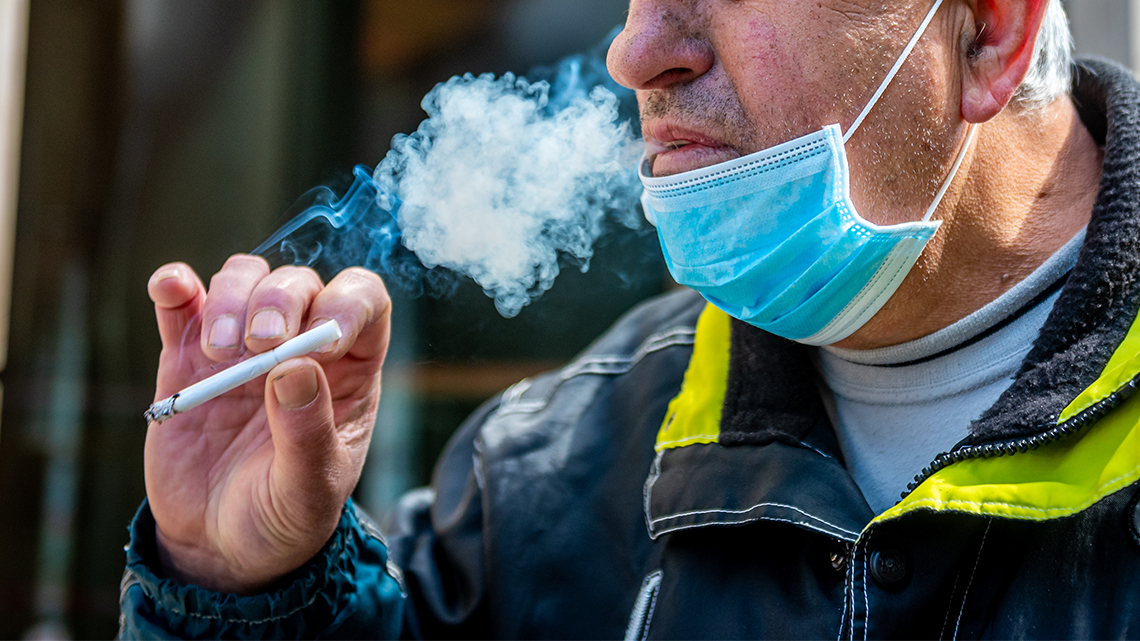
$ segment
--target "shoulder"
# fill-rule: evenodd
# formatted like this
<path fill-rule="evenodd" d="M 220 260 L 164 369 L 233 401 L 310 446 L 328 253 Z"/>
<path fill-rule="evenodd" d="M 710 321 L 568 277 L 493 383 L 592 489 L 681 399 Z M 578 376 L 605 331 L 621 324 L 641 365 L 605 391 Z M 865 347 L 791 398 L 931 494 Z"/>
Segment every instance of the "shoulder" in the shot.
<path fill-rule="evenodd" d="M 605 432 L 612 431 L 614 421 L 631 419 L 619 415 L 635 411 L 637 422 L 644 422 L 651 443 L 669 400 L 677 393 L 694 342 L 696 321 L 707 303 L 691 289 L 658 296 L 632 309 L 582 353 L 562 369 L 522 381 L 506 391 L 481 427 L 478 439 L 482 453 L 496 457 L 544 446 L 570 429 Z"/>
<path fill-rule="evenodd" d="M 675 347 L 690 349 L 694 342 L 696 321 L 706 302 L 690 289 L 663 295 L 641 304 L 626 314 L 581 354 L 560 370 L 522 381 L 505 392 L 498 410 L 491 420 L 499 416 L 518 412 L 529 413 L 542 410 L 552 402 L 563 386 L 582 377 L 615 377 L 629 373 L 645 360 L 664 350 Z"/>

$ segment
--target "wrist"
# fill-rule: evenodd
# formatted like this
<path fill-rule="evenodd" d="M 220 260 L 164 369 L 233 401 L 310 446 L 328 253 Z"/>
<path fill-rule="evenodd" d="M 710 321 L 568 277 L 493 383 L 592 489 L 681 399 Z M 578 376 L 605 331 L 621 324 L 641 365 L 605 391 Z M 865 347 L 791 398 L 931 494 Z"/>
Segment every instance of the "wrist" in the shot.
<path fill-rule="evenodd" d="M 271 585 L 294 568 L 286 568 L 279 572 L 259 572 L 239 567 L 237 563 L 227 560 L 216 552 L 206 551 L 197 546 L 183 544 L 166 535 L 156 525 L 155 532 L 157 569 L 167 578 L 186 586 L 195 585 L 213 592 L 230 593 L 240 596 L 247 596 L 267 591 Z"/>
<path fill-rule="evenodd" d="M 249 595 L 238 598 L 231 592 L 208 589 L 199 584 L 210 581 L 185 584 L 159 571 L 158 530 L 145 500 L 131 524 L 131 543 L 127 550 L 127 575 L 124 579 L 124 613 L 129 637 L 196 638 L 315 638 L 328 635 L 343 623 L 343 614 L 358 595 L 355 570 L 359 546 L 368 543 L 352 510 L 345 510 L 333 534 L 321 549 L 300 567 Z M 176 555 L 171 558 L 179 563 L 195 559 Z M 385 549 L 377 550 L 382 564 L 387 557 Z M 358 632 L 344 636 L 360 638 Z M 382 638 L 397 638 L 395 632 Z"/>

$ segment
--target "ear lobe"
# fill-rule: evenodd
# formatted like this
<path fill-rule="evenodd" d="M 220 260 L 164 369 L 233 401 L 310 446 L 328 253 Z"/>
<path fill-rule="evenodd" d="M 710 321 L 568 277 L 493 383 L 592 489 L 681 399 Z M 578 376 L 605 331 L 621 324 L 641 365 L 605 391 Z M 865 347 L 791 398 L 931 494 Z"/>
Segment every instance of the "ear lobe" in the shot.
<path fill-rule="evenodd" d="M 974 124 L 988 121 L 1005 109 L 1028 72 L 1042 19 L 1049 0 L 977 0 L 976 6 L 974 34 L 964 34 L 968 44 L 962 48 L 962 95 L 961 114 L 966 121 Z"/>

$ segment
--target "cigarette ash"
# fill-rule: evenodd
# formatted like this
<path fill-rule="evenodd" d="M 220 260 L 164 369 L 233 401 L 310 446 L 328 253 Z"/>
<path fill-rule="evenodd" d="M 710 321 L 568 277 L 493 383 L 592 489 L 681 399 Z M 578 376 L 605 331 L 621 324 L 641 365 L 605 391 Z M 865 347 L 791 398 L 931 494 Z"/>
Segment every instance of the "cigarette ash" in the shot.
<path fill-rule="evenodd" d="M 641 189 L 635 170 L 642 147 L 615 91 L 621 91 L 604 70 L 605 43 L 588 54 L 571 58 L 537 74 L 551 78 L 532 82 L 512 74 L 455 77 L 437 86 L 421 103 L 428 116 L 415 133 L 395 137 L 390 151 L 369 178 L 366 168 L 356 168 L 356 182 L 341 199 L 326 187 L 310 191 L 296 206 L 297 215 L 254 252 L 285 262 L 313 266 L 326 275 L 356 264 L 383 274 L 389 284 L 416 293 L 446 294 L 458 273 L 474 279 L 492 299 L 502 316 L 512 317 L 550 288 L 564 265 L 587 271 L 597 239 L 614 226 L 637 228 L 640 224 L 637 202 Z"/>

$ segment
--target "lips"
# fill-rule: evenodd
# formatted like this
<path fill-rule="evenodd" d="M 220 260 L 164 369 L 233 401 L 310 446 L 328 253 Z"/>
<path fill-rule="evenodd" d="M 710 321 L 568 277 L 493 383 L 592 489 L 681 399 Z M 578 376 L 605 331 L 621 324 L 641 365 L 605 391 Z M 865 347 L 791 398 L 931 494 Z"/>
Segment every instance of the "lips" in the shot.
<path fill-rule="evenodd" d="M 664 142 L 653 140 L 646 140 L 646 150 L 648 155 L 653 156 L 682 148 L 689 145 L 694 144 L 693 141 L 683 140 L 679 140 Z"/>
<path fill-rule="evenodd" d="M 739 153 L 727 144 L 720 141 L 716 137 L 702 132 L 695 128 L 684 126 L 679 123 L 667 121 L 655 121 L 644 126 L 647 155 L 650 157 L 652 174 L 656 177 L 672 175 L 705 167 L 739 157 Z"/>

